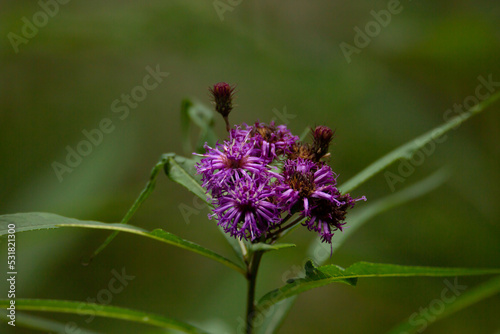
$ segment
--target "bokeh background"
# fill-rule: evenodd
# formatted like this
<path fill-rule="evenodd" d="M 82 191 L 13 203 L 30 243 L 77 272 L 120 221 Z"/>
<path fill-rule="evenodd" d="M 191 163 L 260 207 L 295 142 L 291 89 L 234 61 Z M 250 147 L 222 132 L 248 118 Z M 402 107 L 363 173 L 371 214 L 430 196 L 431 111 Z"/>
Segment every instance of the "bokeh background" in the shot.
<path fill-rule="evenodd" d="M 220 16 L 211 1 L 69 1 L 16 52 L 7 38 L 10 31 L 20 35 L 24 17 L 31 19 L 41 8 L 37 1 L 2 1 L 0 13 L 0 158 L 0 213 L 43 211 L 79 218 L 117 223 L 140 192 L 161 152 L 185 154 L 180 137 L 180 101 L 187 96 L 209 104 L 207 86 L 219 81 L 237 84 L 237 107 L 230 116 L 233 123 L 271 120 L 286 109 L 288 126 L 299 135 L 307 125 L 325 124 L 337 130 L 330 162 L 342 183 L 386 152 L 443 122 L 445 111 L 474 93 L 480 76 L 500 82 L 500 7 L 497 1 L 400 1 L 402 10 L 347 62 L 339 45 L 344 42 L 354 46 L 355 30 L 374 20 L 370 12 L 387 9 L 388 1 L 244 1 L 234 6 L 223 0 L 231 9 Z M 18 234 L 18 297 L 87 300 L 106 288 L 114 269 L 136 277 L 121 293 L 114 295 L 111 304 L 159 313 L 223 332 L 235 333 L 245 309 L 245 281 L 226 267 L 192 253 L 132 235 L 121 234 L 89 267 L 80 264 L 106 237 L 107 231 L 61 229 Z M 452 177 L 434 192 L 371 220 L 327 262 L 347 266 L 359 260 L 415 265 L 478 267 L 500 267 L 499 104 L 495 105 L 453 131 L 406 181 L 395 185 L 398 191 L 446 165 L 451 167 Z M 373 279 L 361 280 L 357 288 L 332 284 L 301 295 L 279 333 L 383 333 L 440 297 L 445 281 L 439 278 Z M 149 229 L 161 228 L 232 257 L 231 250 L 203 208 L 184 220 L 179 205 L 193 206 L 193 195 L 161 175 L 155 192 L 130 223 Z M 494 296 L 429 327 L 425 333 L 499 333 L 500 297 Z M 281 285 L 286 272 L 304 264 L 305 252 L 314 234 L 300 229 L 286 239 L 299 247 L 265 256 L 258 283 L 258 296 Z M 54 161 L 65 163 L 67 145 L 73 148 L 84 138 L 82 131 L 96 129 L 103 118 L 110 118 L 116 128 L 60 182 L 52 167 Z M 122 120 L 111 108 L 113 101 L 142 83 L 148 65 L 171 74 Z M 96 318 L 88 324 L 83 316 L 37 313 L 42 316 L 109 333 L 147 333 L 151 328 L 116 320 Z M 354 192 L 374 200 L 392 193 L 382 172 Z M 463 277 L 458 282 L 473 288 L 487 277 Z M 27 329 L 0 324 L 2 333 L 36 333 Z M 217 119 L 216 130 L 221 139 L 226 135 L 222 119 Z M 2 259 L 6 259 L 6 243 L 2 242 Z M 0 291 L 7 291 L 6 282 L 1 280 Z M 397 164 L 387 169 L 397 174 Z"/>

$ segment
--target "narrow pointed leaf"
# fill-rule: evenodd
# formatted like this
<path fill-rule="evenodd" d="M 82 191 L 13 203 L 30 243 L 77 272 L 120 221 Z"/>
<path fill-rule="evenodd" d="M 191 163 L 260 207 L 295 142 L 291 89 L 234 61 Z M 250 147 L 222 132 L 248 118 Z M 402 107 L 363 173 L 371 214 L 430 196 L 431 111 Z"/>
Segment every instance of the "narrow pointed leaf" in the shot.
<path fill-rule="evenodd" d="M 20 312 L 16 312 L 16 316 L 15 320 L 16 327 L 21 327 L 33 329 L 46 332 L 47 333 L 68 333 L 68 323 L 63 323 L 37 316 Z M 79 327 L 75 333 L 82 334 L 101 334 L 98 332 L 92 331 Z M 0 319 L 5 322 L 11 321 L 7 316 L 7 312 L 3 310 L 0 313 Z"/>
<path fill-rule="evenodd" d="M 500 293 L 500 275 L 484 283 L 465 292 L 453 301 L 444 305 L 444 311 L 437 313 L 430 317 L 426 314 L 419 314 L 415 317 L 411 317 L 388 332 L 387 334 L 416 333 L 423 331 L 421 325 L 415 326 L 415 324 L 426 324 L 427 326 L 467 307 L 494 295 Z"/>
<path fill-rule="evenodd" d="M 7 234 L 9 224 L 16 224 L 16 232 L 20 232 L 63 227 L 73 227 L 110 230 L 130 233 L 153 239 L 178 247 L 194 252 L 219 262 L 243 274 L 245 270 L 241 266 L 226 258 L 193 242 L 188 241 L 168 232 L 159 229 L 149 232 L 141 228 L 130 225 L 118 223 L 105 223 L 93 221 L 84 221 L 48 213 L 41 213 L 36 212 L 32 213 L 23 213 L 4 215 L 0 216 L 0 236 Z"/>
<path fill-rule="evenodd" d="M 150 196 L 154 189 L 156 185 L 156 181 L 160 170 L 162 170 L 170 155 L 164 154 L 152 169 L 149 180 L 139 196 L 123 218 L 121 222 L 122 224 L 126 224 L 132 217 L 146 199 Z M 107 237 L 105 241 L 94 251 L 86 262 L 90 263 L 94 257 L 107 247 L 118 234 L 120 232 L 116 231 Z"/>
<path fill-rule="evenodd" d="M 263 296 L 259 302 L 259 307 L 265 309 L 279 301 L 314 288 L 337 282 L 352 285 L 356 285 L 358 278 L 373 277 L 400 277 L 423 276 L 460 276 L 469 275 L 500 274 L 500 268 L 450 268 L 407 266 L 390 264 L 380 264 L 364 262 L 358 262 L 345 269 L 335 265 L 328 265 L 317 267 L 313 265 L 310 260 L 305 265 L 306 277 L 290 280 L 288 284 Z"/>
<path fill-rule="evenodd" d="M 54 300 L 32 299 L 20 299 L 16 298 L 16 309 L 19 310 L 66 313 L 82 315 L 85 314 L 108 318 L 118 319 L 141 323 L 168 329 L 177 330 L 186 333 L 208 333 L 189 324 L 156 314 L 119 307 L 113 306 L 79 302 L 77 301 Z M 0 301 L 0 307 L 5 308 L 9 305 L 10 300 L 4 299 Z"/>
<path fill-rule="evenodd" d="M 441 136 L 450 130 L 456 127 L 474 115 L 484 110 L 490 105 L 500 98 L 500 93 L 497 93 L 484 102 L 480 103 L 458 116 L 451 119 L 445 123 L 429 131 L 392 151 L 374 162 L 352 178 L 340 186 L 340 191 L 348 193 L 375 175 L 394 162 L 400 159 L 409 159 L 420 149 L 430 142 Z"/>

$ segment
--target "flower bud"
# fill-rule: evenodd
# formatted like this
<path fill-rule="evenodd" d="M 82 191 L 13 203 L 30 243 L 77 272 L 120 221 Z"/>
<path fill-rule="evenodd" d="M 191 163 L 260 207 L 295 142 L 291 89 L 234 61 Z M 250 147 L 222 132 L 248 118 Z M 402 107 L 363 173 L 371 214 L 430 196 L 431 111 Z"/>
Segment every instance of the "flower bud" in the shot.
<path fill-rule="evenodd" d="M 215 110 L 222 115 L 226 123 L 226 128 L 228 132 L 230 127 L 229 125 L 228 116 L 231 111 L 233 107 L 232 100 L 234 93 L 234 87 L 232 87 L 228 84 L 224 82 L 221 82 L 214 85 L 213 87 L 209 88 L 210 93 L 212 94 L 213 100 L 215 104 Z"/>
<path fill-rule="evenodd" d="M 329 127 L 323 126 L 318 126 L 312 131 L 313 139 L 313 150 L 317 160 L 318 160 L 327 155 L 328 153 L 330 142 L 332 141 L 334 133 Z"/>

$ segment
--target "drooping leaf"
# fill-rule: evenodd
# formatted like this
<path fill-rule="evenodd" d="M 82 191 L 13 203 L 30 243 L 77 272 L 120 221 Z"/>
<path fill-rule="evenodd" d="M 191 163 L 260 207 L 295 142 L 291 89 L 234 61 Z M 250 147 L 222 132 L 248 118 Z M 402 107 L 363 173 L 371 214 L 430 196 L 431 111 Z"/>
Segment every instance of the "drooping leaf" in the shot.
<path fill-rule="evenodd" d="M 429 131 L 392 151 L 374 162 L 352 178 L 340 186 L 340 190 L 346 193 L 350 192 L 394 162 L 400 159 L 409 159 L 420 149 L 430 142 L 441 136 L 450 130 L 456 127 L 474 115 L 484 110 L 490 105 L 500 98 L 500 93 L 498 93 L 493 95 L 487 100 L 480 103 L 460 115 L 453 118 L 441 125 Z"/>
<path fill-rule="evenodd" d="M 473 275 L 496 274 L 500 273 L 500 268 L 447 268 L 395 265 L 393 264 L 382 264 L 363 262 L 356 263 L 345 269 L 335 265 L 327 265 L 318 267 L 314 266 L 312 262 L 308 261 L 305 266 L 306 277 L 290 280 L 288 284 L 265 295 L 260 300 L 258 306 L 262 309 L 266 309 L 270 306 L 282 300 L 314 288 L 337 282 L 352 285 L 356 285 L 358 278 L 371 277 L 400 277 L 423 276 L 456 276 Z"/>
<path fill-rule="evenodd" d="M 494 295 L 500 293 L 500 275 L 494 278 L 485 282 L 478 286 L 466 291 L 454 300 L 446 303 L 442 312 L 437 313 L 430 317 L 424 313 L 418 313 L 415 317 L 411 316 L 399 325 L 395 327 L 386 334 L 414 333 L 421 332 L 428 326 L 437 321 L 442 319 L 471 305 Z"/>
<path fill-rule="evenodd" d="M 84 315 L 90 315 L 136 322 L 168 329 L 177 330 L 186 333 L 206 334 L 207 332 L 186 323 L 159 315 L 151 313 L 113 306 L 73 301 L 57 300 L 29 299 L 22 299 L 16 298 L 16 309 L 20 310 L 65 313 Z M 0 307 L 5 309 L 11 301 L 3 298 L 0 302 Z"/>
<path fill-rule="evenodd" d="M 33 213 L 23 213 L 4 215 L 0 216 L 0 236 L 8 233 L 8 224 L 14 224 L 17 232 L 21 232 L 62 227 L 74 227 L 110 230 L 130 233 L 153 239 L 178 247 L 194 252 L 219 262 L 241 273 L 246 272 L 241 266 L 226 258 L 193 242 L 188 241 L 168 232 L 158 229 L 149 232 L 141 228 L 130 225 L 118 223 L 107 223 L 92 221 L 84 221 L 48 213 L 43 213 L 35 212 Z"/>

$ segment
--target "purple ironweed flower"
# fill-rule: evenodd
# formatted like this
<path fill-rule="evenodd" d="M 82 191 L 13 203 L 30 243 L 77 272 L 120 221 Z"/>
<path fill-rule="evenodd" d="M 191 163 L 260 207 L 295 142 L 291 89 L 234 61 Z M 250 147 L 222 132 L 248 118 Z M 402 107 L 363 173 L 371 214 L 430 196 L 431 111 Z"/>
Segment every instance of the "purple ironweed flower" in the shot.
<path fill-rule="evenodd" d="M 211 191 L 214 196 L 218 195 L 222 190 L 229 187 L 233 176 L 241 177 L 249 173 L 259 176 L 266 175 L 268 171 L 264 162 L 261 158 L 250 155 L 254 145 L 252 142 L 240 141 L 231 138 L 230 141 L 225 141 L 224 144 L 217 144 L 214 149 L 205 144 L 206 154 L 200 156 L 205 157 L 196 166 L 198 173 L 202 175 L 202 185 L 207 191 Z"/>
<path fill-rule="evenodd" d="M 291 149 L 299 139 L 298 136 L 294 136 L 287 128 L 286 125 L 282 125 L 276 126 L 274 122 L 272 122 L 268 125 L 257 121 L 255 124 L 250 126 L 246 124 L 242 124 L 245 128 L 238 126 L 230 130 L 230 138 L 240 142 L 251 143 L 253 144 L 250 155 L 263 158 L 266 164 L 271 163 L 274 159 L 278 159 L 282 156 L 291 152 Z"/>
<path fill-rule="evenodd" d="M 295 160 L 287 160 L 284 165 L 283 170 L 284 181 L 278 187 L 281 192 L 280 199 L 285 209 L 292 213 L 300 211 L 306 216 L 310 214 L 311 210 L 310 201 L 315 198 L 318 199 L 322 198 L 330 202 L 334 202 L 339 205 L 343 204 L 333 196 L 335 190 L 336 176 L 328 165 L 323 165 L 320 167 L 315 163 L 309 160 L 299 158 Z"/>
<path fill-rule="evenodd" d="M 260 157 L 268 159 L 270 163 L 273 159 L 277 159 L 279 156 L 290 153 L 292 148 L 299 139 L 299 137 L 294 135 L 287 129 L 286 125 L 282 125 L 276 126 L 273 120 L 268 126 L 264 123 L 257 122 L 252 126 L 250 128 L 250 132 L 256 143 L 256 148 L 260 150 Z"/>
<path fill-rule="evenodd" d="M 267 232 L 270 227 L 275 225 L 280 219 L 280 212 L 277 205 L 273 203 L 274 191 L 266 180 L 261 178 L 235 174 L 231 179 L 232 187 L 228 189 L 222 194 L 214 199 L 213 203 L 214 205 L 213 214 L 209 214 L 209 218 L 216 216 L 221 227 L 232 236 L 253 240 L 259 238 L 262 234 Z"/>
<path fill-rule="evenodd" d="M 333 194 L 341 204 L 333 203 L 323 200 L 316 200 L 310 214 L 304 224 L 309 230 L 319 232 L 322 241 L 331 244 L 334 231 L 338 230 L 342 231 L 346 214 L 348 209 L 354 207 L 355 202 L 362 200 L 366 201 L 366 197 L 364 196 L 354 199 L 348 194 L 341 195 L 337 188 Z"/>
<path fill-rule="evenodd" d="M 278 200 L 283 209 L 287 210 L 292 214 L 298 212 L 302 216 L 307 218 L 304 224 L 309 230 L 319 232 L 323 242 L 331 243 L 331 239 L 334 231 L 338 229 L 342 230 L 343 221 L 345 218 L 346 210 L 354 205 L 355 201 L 363 199 L 366 200 L 364 197 L 354 200 L 348 194 L 342 195 L 336 187 L 336 175 L 329 166 L 323 163 L 316 163 L 310 160 L 298 158 L 297 160 L 286 160 L 283 170 L 283 181 L 277 186 Z"/>
<path fill-rule="evenodd" d="M 228 119 L 228 116 L 231 111 L 233 107 L 232 101 L 234 94 L 234 90 L 235 88 L 224 82 L 220 82 L 209 88 L 209 90 L 212 95 L 215 106 L 216 111 L 222 115 L 225 121 L 227 131 L 229 132 L 230 127 Z"/>
<path fill-rule="evenodd" d="M 296 213 L 305 218 L 303 225 L 312 231 L 318 232 L 323 242 L 331 243 L 335 230 L 342 230 L 347 210 L 353 207 L 356 201 L 367 199 L 363 197 L 354 199 L 348 194 L 341 194 L 336 185 L 337 176 L 328 165 L 320 160 L 328 155 L 328 148 L 333 136 L 333 131 L 329 127 L 319 126 L 312 130 L 313 144 L 303 144 L 283 125 L 276 126 L 273 121 L 268 125 L 259 121 L 252 125 L 242 124 L 229 130 L 229 138 L 221 144 L 217 143 L 214 149 L 205 144 L 206 153 L 202 155 L 203 159 L 196 165 L 197 172 L 202 175 L 203 187 L 212 195 L 213 211 L 209 218 L 216 217 L 220 226 L 232 236 L 254 241 L 269 231 L 273 235 L 273 229 L 281 223 L 281 216 L 286 210 L 292 215 Z"/>

